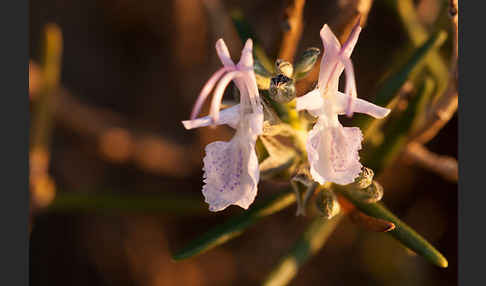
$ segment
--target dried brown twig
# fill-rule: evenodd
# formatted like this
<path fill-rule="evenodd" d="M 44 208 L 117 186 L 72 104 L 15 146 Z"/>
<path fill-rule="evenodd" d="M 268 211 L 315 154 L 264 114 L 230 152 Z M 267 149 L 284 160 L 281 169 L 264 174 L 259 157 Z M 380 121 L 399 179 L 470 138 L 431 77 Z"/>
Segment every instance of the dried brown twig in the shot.
<path fill-rule="evenodd" d="M 421 144 L 416 142 L 412 142 L 407 145 L 406 154 L 407 159 L 411 159 L 415 163 L 440 175 L 444 178 L 448 180 L 453 182 L 457 182 L 458 178 L 458 167 L 457 160 L 451 156 L 438 155 L 430 151 L 425 147 Z"/>
<path fill-rule="evenodd" d="M 83 104 L 64 88 L 60 88 L 51 96 L 56 99 L 57 107 L 54 111 L 54 116 L 58 124 L 83 136 L 95 142 L 97 150 L 104 159 L 116 163 L 133 163 L 144 170 L 153 173 L 178 177 L 183 177 L 189 174 L 199 162 L 193 158 L 199 158 L 199 153 L 194 153 L 200 149 L 192 146 L 183 146 L 171 142 L 159 135 L 130 128 L 123 118 L 118 114 L 99 108 Z M 31 74 L 37 70 L 35 63 L 31 62 L 32 67 L 30 77 L 34 77 L 42 82 L 42 74 Z M 29 93 L 35 94 L 39 91 L 30 89 Z"/>
<path fill-rule="evenodd" d="M 440 130 L 449 122 L 457 110 L 458 106 L 458 92 L 457 88 L 458 72 L 457 64 L 458 58 L 458 15 L 457 0 L 450 0 L 449 5 L 449 11 L 451 19 L 453 35 L 453 48 L 450 71 L 450 78 L 448 86 L 444 94 L 440 97 L 427 114 L 423 124 L 411 135 L 411 143 L 409 143 L 405 151 L 405 157 L 424 167 L 436 172 L 448 180 L 454 181 L 458 181 L 458 171 L 457 160 L 451 157 L 438 155 L 433 153 L 423 146 L 437 135 Z"/>
<path fill-rule="evenodd" d="M 292 62 L 295 54 L 302 34 L 303 26 L 303 12 L 305 4 L 305 0 L 291 0 L 290 5 L 286 8 L 285 13 L 285 23 L 287 28 L 283 34 L 282 42 L 279 53 L 279 58 L 287 61 Z"/>

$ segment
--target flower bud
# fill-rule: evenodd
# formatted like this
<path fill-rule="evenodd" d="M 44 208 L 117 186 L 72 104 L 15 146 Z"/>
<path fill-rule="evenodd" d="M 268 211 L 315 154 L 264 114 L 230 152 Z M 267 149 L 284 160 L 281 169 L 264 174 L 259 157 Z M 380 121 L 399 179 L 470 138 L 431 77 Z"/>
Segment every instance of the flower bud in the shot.
<path fill-rule="evenodd" d="M 359 189 L 363 189 L 366 188 L 372 184 L 374 175 L 374 171 L 371 169 L 363 166 L 359 175 L 355 180 L 353 184 L 353 186 Z"/>
<path fill-rule="evenodd" d="M 294 79 L 298 80 L 306 76 L 308 73 L 313 67 L 317 60 L 320 53 L 320 49 L 312 47 L 304 51 L 304 52 L 297 61 L 295 67 Z"/>
<path fill-rule="evenodd" d="M 279 74 L 271 78 L 269 92 L 271 98 L 275 101 L 281 103 L 286 103 L 290 101 L 296 97 L 296 91 L 293 79 L 283 74 Z"/>
<path fill-rule="evenodd" d="M 335 194 L 330 190 L 323 189 L 318 196 L 316 201 L 316 205 L 319 211 L 324 218 L 329 219 L 330 219 L 339 213 L 341 208 L 337 198 Z"/>
<path fill-rule="evenodd" d="M 378 182 L 374 181 L 367 187 L 362 189 L 353 189 L 349 191 L 352 192 L 352 196 L 357 200 L 367 203 L 373 203 L 377 202 L 381 200 L 383 196 L 383 188 Z"/>
<path fill-rule="evenodd" d="M 277 59 L 275 63 L 276 67 L 277 73 L 282 74 L 290 78 L 292 78 L 294 70 L 294 69 L 293 65 L 289 62 L 281 59 Z"/>

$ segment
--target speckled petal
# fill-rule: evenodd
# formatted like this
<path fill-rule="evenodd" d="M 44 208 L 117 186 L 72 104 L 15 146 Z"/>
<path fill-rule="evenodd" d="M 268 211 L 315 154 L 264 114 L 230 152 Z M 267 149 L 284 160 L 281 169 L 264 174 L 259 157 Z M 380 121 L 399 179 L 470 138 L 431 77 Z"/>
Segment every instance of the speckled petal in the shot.
<path fill-rule="evenodd" d="M 223 210 L 230 205 L 236 205 L 246 209 L 252 204 L 257 193 L 257 186 L 259 179 L 259 170 L 258 161 L 255 150 L 255 144 L 257 136 L 253 129 L 254 125 L 259 125 L 258 121 L 262 119 L 257 115 L 251 114 L 244 120 L 249 124 L 248 128 L 240 128 L 230 142 L 217 141 L 206 146 L 206 155 L 203 160 L 204 164 L 204 180 L 205 184 L 202 191 L 210 211 L 219 211 Z"/>
<path fill-rule="evenodd" d="M 359 160 L 359 156 L 358 152 L 361 148 L 362 134 L 359 128 L 355 127 L 343 127 L 340 123 L 336 126 L 328 126 L 325 119 L 321 117 L 310 132 L 307 143 L 307 151 L 311 174 L 314 180 L 321 184 L 329 181 L 335 183 L 345 185 L 353 182 L 355 178 L 359 175 L 362 166 Z"/>

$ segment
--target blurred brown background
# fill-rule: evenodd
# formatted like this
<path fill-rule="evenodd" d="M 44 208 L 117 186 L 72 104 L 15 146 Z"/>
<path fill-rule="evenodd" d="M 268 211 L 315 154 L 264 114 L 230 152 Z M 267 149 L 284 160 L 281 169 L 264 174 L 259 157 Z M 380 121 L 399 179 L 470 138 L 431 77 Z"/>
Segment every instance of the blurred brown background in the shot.
<path fill-rule="evenodd" d="M 78 104 L 96 112 L 101 118 L 88 116 L 69 121 L 70 116 L 84 115 L 68 104 L 60 105 L 68 115 L 56 117 L 51 152 L 50 172 L 56 183 L 56 192 L 104 192 L 192 195 L 199 198 L 203 207 L 201 168 L 204 143 L 229 136 L 226 129 L 191 131 L 184 130 L 180 121 L 188 118 L 191 107 L 203 83 L 220 66 L 213 45 L 220 36 L 226 40 L 234 56 L 242 44 L 224 19 L 231 9 L 240 8 L 256 31 L 268 53 L 275 54 L 279 44 L 285 1 L 214 1 L 190 0 L 180 1 L 88 0 L 84 1 L 32 0 L 30 10 L 30 37 L 31 59 L 40 60 L 44 24 L 55 22 L 61 27 L 64 40 L 61 82 Z M 206 230 L 241 210 L 233 206 L 221 213 L 156 214 L 140 212 L 136 214 L 71 212 L 42 212 L 36 216 L 31 235 L 30 256 L 30 285 L 256 285 L 300 235 L 310 218 L 296 217 L 294 206 L 278 214 L 267 218 L 238 238 L 197 258 L 177 263 L 170 261 L 170 253 Z M 385 188 L 384 200 L 391 209 L 436 246 L 450 260 L 448 269 L 439 269 L 407 251 L 387 235 L 363 231 L 345 218 L 322 251 L 303 268 L 291 285 L 457 285 L 457 186 L 426 170 L 398 162 L 378 178 Z M 374 1 L 353 57 L 360 97 L 369 98 L 380 77 L 404 48 L 407 38 L 397 18 L 382 1 Z M 304 14 L 304 32 L 299 51 L 311 46 L 321 47 L 318 31 L 325 22 L 338 30 L 345 1 L 307 1 Z M 427 146 L 436 152 L 457 157 L 457 116 Z M 416 1 L 425 26 L 432 24 L 443 1 Z M 105 130 L 113 132 L 96 137 L 89 127 L 104 126 L 110 123 Z M 265 196 L 265 182 L 260 184 L 258 200 Z M 136 140 L 126 141 L 124 136 L 139 136 L 138 145 L 132 146 Z M 137 155 L 125 155 L 137 148 Z M 122 130 L 133 130 L 128 135 Z"/>

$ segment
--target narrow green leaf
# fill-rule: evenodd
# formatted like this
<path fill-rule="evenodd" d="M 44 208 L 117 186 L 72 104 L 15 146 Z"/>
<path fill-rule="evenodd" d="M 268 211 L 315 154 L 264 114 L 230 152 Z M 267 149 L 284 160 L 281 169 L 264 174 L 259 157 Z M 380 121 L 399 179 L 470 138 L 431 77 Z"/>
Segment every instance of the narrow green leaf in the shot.
<path fill-rule="evenodd" d="M 447 37 L 447 33 L 444 31 L 439 31 L 439 32 L 430 37 L 423 45 L 416 49 L 414 53 L 406 63 L 384 80 L 382 85 L 377 92 L 374 103 L 380 106 L 387 106 L 387 108 L 393 109 L 397 103 L 396 96 L 397 93 L 411 75 L 412 73 L 417 71 L 425 62 L 426 56 L 442 45 Z M 359 125 L 365 130 L 364 135 L 365 139 L 368 139 L 385 121 L 384 119 L 378 120 L 368 117 L 366 117 Z"/>
<path fill-rule="evenodd" d="M 207 212 L 207 207 L 199 197 L 191 196 L 184 196 L 150 195 L 129 195 L 113 193 L 90 193 L 62 192 L 57 194 L 53 202 L 48 206 L 47 211 L 52 212 L 76 212 L 115 213 L 137 212 L 142 213 L 155 213 L 160 212 L 175 213 L 183 215 L 193 215 L 197 213 L 201 214 Z"/>
<path fill-rule="evenodd" d="M 255 61 L 254 65 L 255 73 L 259 74 L 263 76 L 271 76 L 275 71 L 275 67 L 273 62 L 269 59 L 250 25 L 246 22 L 243 15 L 239 10 L 231 11 L 231 17 L 238 33 L 242 41 L 245 42 L 248 38 L 252 38 L 253 42 L 253 50 Z"/>
<path fill-rule="evenodd" d="M 423 44 L 429 36 L 429 33 L 423 24 L 422 24 L 413 0 L 389 0 L 384 1 L 391 6 L 395 10 L 399 17 L 414 46 L 417 47 Z M 425 61 L 426 67 L 431 73 L 438 84 L 437 94 L 439 95 L 443 93 L 447 86 L 449 72 L 446 64 L 440 55 L 437 50 L 430 52 Z M 447 10 L 444 7 L 442 12 Z M 442 6 L 447 8 L 447 4 Z"/>
<path fill-rule="evenodd" d="M 437 266 L 444 268 L 448 267 L 448 262 L 446 258 L 427 241 L 410 227 L 392 213 L 381 203 L 367 203 L 361 202 L 353 198 L 346 189 L 336 189 L 335 190 L 352 202 L 359 210 L 368 215 L 377 218 L 389 221 L 395 224 L 395 229 L 385 233 L 390 235 L 399 241 L 405 246 L 425 258 L 430 262 Z"/>
<path fill-rule="evenodd" d="M 375 100 L 375 104 L 382 106 L 385 106 L 389 103 L 396 93 L 403 85 L 413 72 L 417 70 L 425 62 L 427 55 L 442 45 L 447 37 L 447 33 L 444 31 L 439 31 L 428 39 L 425 43 L 415 50 L 415 51 L 408 61 L 401 67 L 384 81 L 384 83 L 377 93 Z"/>
<path fill-rule="evenodd" d="M 223 224 L 212 229 L 190 243 L 184 248 L 173 255 L 173 260 L 183 260 L 198 255 L 226 242 L 233 238 L 238 236 L 244 232 L 249 227 L 264 217 L 271 215 L 289 206 L 295 202 L 295 195 L 288 190 L 274 196 L 261 204 L 253 206 L 250 210 L 246 211 L 240 215 L 232 218 Z"/>
<path fill-rule="evenodd" d="M 344 215 L 341 213 L 331 219 L 327 219 L 319 217 L 314 219 L 303 234 L 288 253 L 281 260 L 274 268 L 267 277 L 263 284 L 266 286 L 280 286 L 287 285 L 297 274 L 299 268 L 322 248 Z"/>
<path fill-rule="evenodd" d="M 402 150 L 408 140 L 408 135 L 418 115 L 419 108 L 426 99 L 427 101 L 434 90 L 434 83 L 430 80 L 424 81 L 417 93 L 409 102 L 407 108 L 400 117 L 392 122 L 387 132 L 386 138 L 383 143 L 376 148 L 370 150 L 364 154 L 363 159 L 366 165 L 372 169 L 377 173 L 379 173 L 392 162 L 393 162 Z"/>

